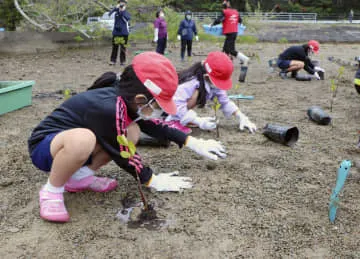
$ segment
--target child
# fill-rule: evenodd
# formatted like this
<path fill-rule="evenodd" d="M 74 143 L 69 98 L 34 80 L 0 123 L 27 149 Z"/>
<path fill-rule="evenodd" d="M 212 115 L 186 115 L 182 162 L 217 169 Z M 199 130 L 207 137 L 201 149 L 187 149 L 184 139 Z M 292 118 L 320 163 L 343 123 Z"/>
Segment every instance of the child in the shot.
<path fill-rule="evenodd" d="M 319 52 L 320 44 L 314 40 L 310 40 L 308 43 L 301 46 L 293 46 L 287 49 L 281 54 L 279 56 L 277 63 L 278 67 L 282 70 L 279 75 L 284 79 L 287 78 L 287 73 L 291 71 L 291 77 L 296 78 L 298 71 L 302 69 L 306 71 L 319 81 L 321 76 L 317 73 L 321 71 L 323 72 L 325 71 L 321 68 L 313 65 L 309 55 L 313 53 L 317 54 Z"/>
<path fill-rule="evenodd" d="M 245 82 L 246 76 L 248 69 L 249 58 L 242 53 L 235 50 L 235 44 L 238 32 L 238 23 L 242 23 L 241 17 L 237 10 L 231 8 L 230 1 L 228 0 L 223 0 L 223 10 L 220 16 L 215 20 L 211 26 L 216 25 L 222 23 L 223 27 L 223 35 L 225 35 L 225 41 L 223 47 L 223 51 L 228 55 L 234 56 L 235 58 L 239 59 L 240 63 L 242 64 L 241 67 L 239 79 L 240 82 Z"/>
<path fill-rule="evenodd" d="M 164 55 L 167 43 L 167 36 L 168 38 L 167 31 L 167 24 L 164 18 L 165 16 L 164 12 L 161 10 L 160 10 L 156 12 L 156 19 L 154 22 L 154 42 L 158 43 L 157 44 L 156 52 L 160 54 Z"/>
<path fill-rule="evenodd" d="M 225 158 L 226 154 L 222 144 L 213 140 L 207 140 L 197 139 L 163 125 L 154 123 L 150 119 L 157 118 L 164 112 L 171 114 L 176 114 L 176 106 L 172 99 L 177 88 L 178 78 L 174 67 L 168 59 L 154 52 L 144 52 L 134 58 L 132 65 L 125 68 L 118 85 L 84 92 L 70 98 L 43 120 L 33 131 L 28 141 L 30 155 L 34 165 L 43 171 L 50 172 L 47 183 L 40 189 L 40 216 L 46 220 L 58 222 L 66 222 L 70 219 L 64 203 L 63 191 L 78 192 L 85 190 L 89 190 L 97 192 L 107 192 L 117 188 L 117 180 L 94 176 L 95 171 L 112 160 L 119 166 L 134 176 L 138 175 L 142 183 L 159 191 L 178 191 L 183 188 L 191 188 L 192 184 L 187 177 L 177 177 L 170 174 L 154 174 L 150 167 L 145 166 L 138 154 L 125 158 L 119 154 L 123 151 L 128 151 L 128 147 L 121 145 L 117 142 L 117 137 L 124 135 L 128 140 L 136 144 L 141 130 L 151 136 L 160 139 L 168 139 L 176 143 L 181 147 L 185 146 L 201 155 L 215 160 L 219 157 Z"/>
<path fill-rule="evenodd" d="M 191 11 L 186 11 L 185 14 L 185 19 L 181 21 L 178 31 L 178 37 L 177 35 L 178 40 L 181 40 L 181 60 L 184 61 L 185 51 L 187 47 L 187 51 L 188 57 L 191 57 L 192 53 L 192 44 L 193 36 L 195 33 L 195 38 L 197 42 L 199 40 L 195 23 L 192 19 L 192 15 Z"/>
<path fill-rule="evenodd" d="M 357 60 L 359 63 L 358 69 L 355 75 L 354 84 L 356 90 L 359 95 L 360 93 L 360 58 L 357 58 Z"/>
<path fill-rule="evenodd" d="M 119 46 L 120 44 L 120 65 L 123 66 L 126 61 L 126 46 L 128 41 L 129 29 L 129 23 L 131 16 L 126 10 L 126 6 L 127 2 L 126 0 L 118 0 L 119 3 L 116 8 L 109 12 L 109 16 L 115 12 L 115 17 L 114 26 L 112 34 L 113 35 L 112 44 L 112 49 L 110 65 L 115 65 L 117 57 Z M 120 43 L 116 42 L 116 40 L 120 40 Z"/>
<path fill-rule="evenodd" d="M 182 125 L 193 124 L 204 130 L 211 130 L 216 128 L 216 123 L 212 117 L 200 117 L 192 109 L 197 106 L 200 108 L 204 107 L 208 100 L 212 100 L 217 97 L 223 112 L 226 117 L 233 115 L 239 120 L 239 126 L 240 130 L 244 130 L 245 127 L 252 133 L 256 131 L 256 125 L 249 120 L 228 97 L 226 91 L 232 87 L 232 83 L 231 76 L 233 72 L 233 65 L 229 57 L 225 54 L 221 52 L 211 52 L 203 62 L 198 62 L 188 69 L 179 73 L 179 86 L 174 96 L 174 100 L 177 107 L 177 111 L 176 115 L 169 115 L 166 119 L 166 121 L 179 121 Z"/>

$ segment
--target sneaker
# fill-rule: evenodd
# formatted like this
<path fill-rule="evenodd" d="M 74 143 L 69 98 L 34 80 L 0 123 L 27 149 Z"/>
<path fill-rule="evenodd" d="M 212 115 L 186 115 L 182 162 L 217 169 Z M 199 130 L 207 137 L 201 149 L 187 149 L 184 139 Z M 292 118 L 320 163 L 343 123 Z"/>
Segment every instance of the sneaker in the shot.
<path fill-rule="evenodd" d="M 110 66 L 114 66 L 116 63 L 117 62 L 110 61 L 109 64 Z"/>
<path fill-rule="evenodd" d="M 40 217 L 44 219 L 45 220 L 56 222 L 68 222 L 70 218 L 64 203 L 63 193 L 54 193 L 46 191 L 42 189 L 39 193 L 40 213 Z"/>
<path fill-rule="evenodd" d="M 65 190 L 69 192 L 80 192 L 90 190 L 88 191 L 101 192 L 108 192 L 114 190 L 118 185 L 117 181 L 114 179 L 112 179 L 104 177 L 97 177 L 92 175 L 84 178 L 80 180 L 75 180 L 71 178 L 70 179 L 65 185 Z"/>
<path fill-rule="evenodd" d="M 120 63 L 120 66 L 125 66 L 125 63 Z"/>
<path fill-rule="evenodd" d="M 291 74 L 291 78 L 296 78 L 298 74 L 298 71 L 292 71 Z"/>
<path fill-rule="evenodd" d="M 279 74 L 279 76 L 283 79 L 287 79 L 287 72 L 285 71 L 281 71 Z"/>

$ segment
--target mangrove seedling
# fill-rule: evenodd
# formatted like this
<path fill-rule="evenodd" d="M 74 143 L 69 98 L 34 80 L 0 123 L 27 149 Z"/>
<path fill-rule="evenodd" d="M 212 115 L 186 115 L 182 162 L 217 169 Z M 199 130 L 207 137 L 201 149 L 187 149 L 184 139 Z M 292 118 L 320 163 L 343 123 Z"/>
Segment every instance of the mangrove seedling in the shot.
<path fill-rule="evenodd" d="M 133 142 L 128 140 L 125 135 L 118 135 L 117 137 L 117 141 L 121 146 L 125 147 L 125 151 L 121 151 L 120 154 L 120 156 L 126 159 L 130 159 L 135 155 L 136 151 L 136 147 Z M 136 177 L 140 194 L 142 200 L 144 205 L 144 210 L 148 210 L 149 208 L 147 201 L 144 194 L 142 190 L 142 187 L 138 173 L 137 172 Z"/>
<path fill-rule="evenodd" d="M 218 99 L 216 96 L 213 98 L 213 102 L 212 109 L 214 110 L 215 116 L 215 121 L 217 122 L 218 120 L 217 116 L 217 112 L 221 106 L 221 104 L 220 104 Z M 219 127 L 217 123 L 216 125 L 216 137 L 219 138 Z"/>

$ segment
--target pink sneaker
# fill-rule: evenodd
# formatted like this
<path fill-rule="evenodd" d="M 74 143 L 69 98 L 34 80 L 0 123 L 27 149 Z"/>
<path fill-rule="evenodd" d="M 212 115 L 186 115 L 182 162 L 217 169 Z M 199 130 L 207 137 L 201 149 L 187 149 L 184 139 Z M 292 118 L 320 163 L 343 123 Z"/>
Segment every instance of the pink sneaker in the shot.
<path fill-rule="evenodd" d="M 68 222 L 70 218 L 70 217 L 66 209 L 64 202 L 63 193 L 52 193 L 44 190 L 40 190 L 39 194 L 40 212 L 40 217 L 46 220 L 56 222 Z"/>
<path fill-rule="evenodd" d="M 181 131 L 187 135 L 191 133 L 192 131 L 191 129 L 187 127 L 182 125 L 179 121 L 168 121 L 168 122 L 161 119 L 153 119 L 152 121 L 157 124 L 161 124 L 166 125 L 171 128 L 174 128 Z"/>
<path fill-rule="evenodd" d="M 65 190 L 69 192 L 79 192 L 88 190 L 96 192 L 108 192 L 114 190 L 118 185 L 117 181 L 114 179 L 112 179 L 104 177 L 89 176 L 77 181 L 70 178 L 70 179 L 65 185 Z"/>

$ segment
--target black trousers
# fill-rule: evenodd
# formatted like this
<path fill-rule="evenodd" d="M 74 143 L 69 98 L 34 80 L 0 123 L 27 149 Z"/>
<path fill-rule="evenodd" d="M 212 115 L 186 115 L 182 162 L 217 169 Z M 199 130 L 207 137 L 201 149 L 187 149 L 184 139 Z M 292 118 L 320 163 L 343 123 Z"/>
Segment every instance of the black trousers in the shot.
<path fill-rule="evenodd" d="M 113 36 L 112 42 L 112 46 L 111 61 L 112 62 L 116 63 L 116 61 L 118 53 L 119 45 L 120 47 L 120 63 L 122 64 L 126 62 L 126 47 L 128 40 L 128 36 Z M 124 39 L 122 44 L 115 44 L 115 37 Z"/>
<path fill-rule="evenodd" d="M 192 53 L 192 40 L 186 40 L 182 39 L 181 42 L 181 58 L 184 59 L 185 53 L 186 47 L 187 49 L 187 53 L 189 58 L 190 57 Z"/>
<path fill-rule="evenodd" d="M 167 38 L 159 38 L 157 42 L 156 52 L 160 54 L 164 55 L 167 44 Z"/>
<path fill-rule="evenodd" d="M 236 57 L 238 53 L 235 49 L 235 43 L 237 36 L 237 32 L 232 33 L 226 34 L 226 38 L 223 47 L 223 52 L 224 52 L 228 55 L 230 54 L 235 57 Z"/>

